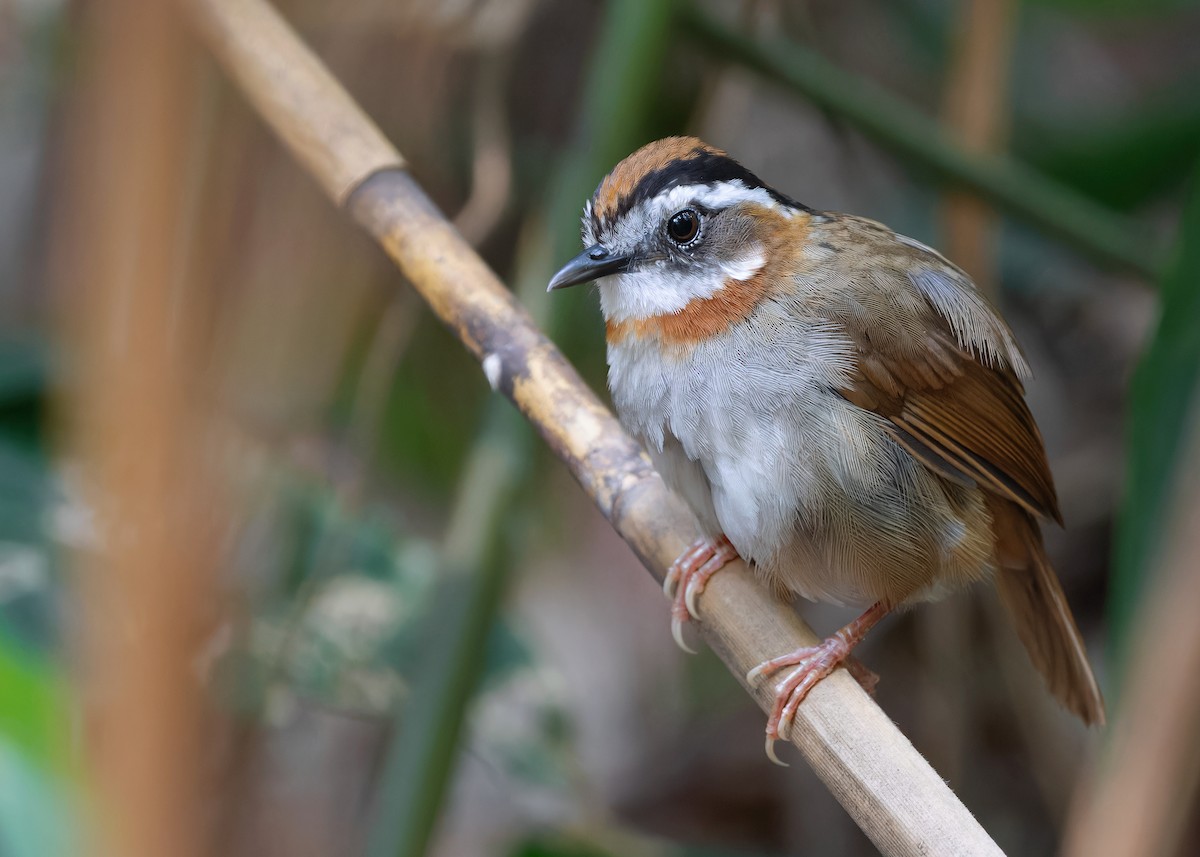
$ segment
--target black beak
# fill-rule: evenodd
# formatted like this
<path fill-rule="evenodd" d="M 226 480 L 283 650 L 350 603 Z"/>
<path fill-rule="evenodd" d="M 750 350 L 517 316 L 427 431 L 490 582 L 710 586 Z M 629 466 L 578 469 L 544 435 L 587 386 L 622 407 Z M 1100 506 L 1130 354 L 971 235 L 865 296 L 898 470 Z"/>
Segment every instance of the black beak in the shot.
<path fill-rule="evenodd" d="M 631 260 L 629 256 L 614 256 L 602 245 L 596 244 L 584 251 L 561 268 L 550 281 L 547 292 L 576 285 L 627 270 Z"/>

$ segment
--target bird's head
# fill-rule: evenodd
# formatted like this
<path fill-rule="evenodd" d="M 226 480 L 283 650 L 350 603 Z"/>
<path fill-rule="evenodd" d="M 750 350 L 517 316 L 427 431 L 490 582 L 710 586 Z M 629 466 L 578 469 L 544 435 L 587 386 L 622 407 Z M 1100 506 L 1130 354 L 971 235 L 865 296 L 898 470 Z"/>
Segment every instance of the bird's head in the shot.
<path fill-rule="evenodd" d="M 805 231 L 814 212 L 769 187 L 724 152 L 692 137 L 672 137 L 648 144 L 623 160 L 605 177 L 584 209 L 582 233 L 585 250 L 561 269 L 549 283 L 549 291 L 598 280 L 602 307 L 612 336 L 613 327 L 670 318 L 676 327 L 685 316 L 704 315 L 708 325 L 732 321 L 752 297 L 756 301 L 768 290 L 780 264 L 796 254 L 783 249 L 800 247 L 797 230 Z"/>

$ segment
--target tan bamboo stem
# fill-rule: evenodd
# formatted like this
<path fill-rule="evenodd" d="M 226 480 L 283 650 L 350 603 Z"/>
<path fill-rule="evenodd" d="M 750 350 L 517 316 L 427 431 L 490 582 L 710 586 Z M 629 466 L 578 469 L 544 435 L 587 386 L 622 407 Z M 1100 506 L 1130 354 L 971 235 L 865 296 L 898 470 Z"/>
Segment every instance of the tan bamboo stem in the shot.
<path fill-rule="evenodd" d="M 368 121 L 271 8 L 259 0 L 191 0 L 196 20 L 211 48 L 254 105 L 310 169 L 329 171 L 316 179 L 382 246 L 436 313 L 484 365 L 490 380 L 523 412 L 653 574 L 661 579 L 667 565 L 697 534 L 695 523 L 675 502 L 640 450 L 484 262 L 476 255 L 399 164 L 381 164 L 387 157 L 363 157 L 363 147 L 342 142 L 377 138 L 377 131 L 355 127 Z M 798 713 L 792 741 L 845 808 L 885 855 L 995 855 L 1001 852 L 938 775 L 850 677 L 841 670 L 817 687 Z M 818 640 L 793 610 L 774 600 L 739 561 L 715 576 L 701 600 L 704 636 L 740 681 L 749 668 L 771 656 Z M 344 135 L 319 137 L 303 130 L 315 117 L 343 129 Z M 764 710 L 770 702 L 770 688 L 747 689 Z M 314 152 L 314 139 L 326 148 Z"/>
<path fill-rule="evenodd" d="M 220 735 L 195 668 L 197 652 L 211 633 L 219 606 L 215 570 L 220 528 L 219 484 L 206 464 L 207 432 L 200 382 L 197 319 L 207 290 L 203 229 L 186 229 L 197 222 L 189 187 L 197 168 L 190 134 L 196 113 L 196 72 L 202 58 L 175 7 L 150 0 L 113 0 L 80 8 L 78 64 L 71 88 L 51 266 L 60 311 L 58 335 L 71 370 L 58 390 L 63 442 L 96 531 L 94 542 L 73 557 L 82 628 L 74 649 L 82 713 L 78 735 L 87 767 L 87 855 L 200 857 L 208 851 L 204 806 L 212 801 L 206 753 Z"/>
<path fill-rule="evenodd" d="M 1069 823 L 1062 853 L 1068 857 L 1102 854 L 1108 857 L 1163 857 L 1184 853 L 1180 843 L 1186 834 L 1189 812 L 1194 812 L 1200 781 L 1200 627 L 1195 610 L 1200 601 L 1200 478 L 1200 434 L 1193 436 L 1188 464 L 1177 482 L 1182 487 L 1161 563 L 1139 611 L 1125 679 L 1126 686 L 1111 731 L 1109 750 L 1094 780 L 1080 787 Z"/>
<path fill-rule="evenodd" d="M 969 0 L 959 12 L 961 18 L 944 104 L 945 123 L 965 151 L 991 154 L 1000 150 L 1007 132 L 1008 116 L 1007 103 L 1008 79 L 1017 10 L 1015 0 Z M 997 216 L 993 206 L 985 199 L 960 189 L 951 189 L 945 194 L 941 214 L 941 225 L 946 239 L 944 249 L 988 295 L 996 295 L 994 258 Z"/>

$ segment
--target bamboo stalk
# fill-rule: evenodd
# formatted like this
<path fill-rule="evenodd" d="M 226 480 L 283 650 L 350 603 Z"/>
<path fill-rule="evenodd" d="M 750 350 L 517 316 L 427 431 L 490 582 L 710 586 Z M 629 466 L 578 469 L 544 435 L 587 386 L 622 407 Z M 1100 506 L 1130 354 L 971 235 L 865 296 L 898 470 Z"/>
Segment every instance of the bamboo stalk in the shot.
<path fill-rule="evenodd" d="M 1078 790 L 1062 853 L 1068 857 L 1102 854 L 1112 857 L 1163 857 L 1184 852 L 1181 845 L 1200 784 L 1200 627 L 1195 615 L 1200 595 L 1200 489 L 1200 420 L 1195 420 L 1190 455 L 1181 455 L 1183 472 L 1175 518 L 1168 534 L 1164 560 L 1139 610 L 1136 633 L 1132 640 L 1126 686 L 1112 729 L 1109 751 L 1095 779 Z"/>
<path fill-rule="evenodd" d="M 987 156 L 1003 151 L 1009 123 L 1008 81 L 1018 9 L 1015 0 L 969 0 L 960 11 L 959 31 L 943 100 L 944 122 L 948 131 L 966 152 Z M 994 299 L 998 291 L 996 264 L 997 217 L 991 203 L 977 194 L 953 188 L 947 191 L 941 203 L 940 223 L 945 239 L 945 253 L 972 277 L 977 286 Z"/>
<path fill-rule="evenodd" d="M 212 631 L 218 600 L 215 569 L 223 509 L 220 481 L 205 461 L 210 438 L 203 402 L 201 331 L 198 325 L 208 290 L 205 235 L 192 192 L 198 179 L 196 71 L 201 58 L 176 7 L 151 0 L 117 0 L 80 9 L 78 69 L 73 77 L 56 235 L 51 261 L 56 296 L 60 298 L 58 337 L 71 369 L 58 403 L 63 439 L 96 530 L 94 546 L 73 555 L 75 603 L 82 617 L 81 637 L 72 640 L 82 718 L 77 732 L 88 770 L 87 854 L 196 857 L 207 853 L 211 838 L 203 807 L 211 800 L 209 749 L 221 735 L 195 670 L 197 652 Z"/>
<path fill-rule="evenodd" d="M 328 171 L 315 176 L 332 198 L 374 236 L 436 313 L 487 368 L 489 379 L 523 412 L 653 574 L 661 579 L 667 565 L 697 534 L 695 522 L 674 500 L 637 446 L 488 267 L 461 238 L 400 164 L 385 168 L 349 141 L 374 138 L 379 132 L 355 127 L 368 121 L 277 14 L 261 0 L 191 0 L 196 21 L 207 42 L 252 103 L 310 169 Z M 798 714 L 792 741 L 867 835 L 886 855 L 993 855 L 1001 853 L 965 807 L 884 714 L 843 670 L 818 685 Z M 772 598 L 740 561 L 713 578 L 701 601 L 703 635 L 741 681 L 746 671 L 765 658 L 818 639 L 791 609 Z M 343 128 L 347 134 L 321 137 L 304 130 L 315 117 Z M 770 703 L 770 688 L 747 688 L 761 707 Z M 325 148 L 312 151 L 317 138 Z"/>

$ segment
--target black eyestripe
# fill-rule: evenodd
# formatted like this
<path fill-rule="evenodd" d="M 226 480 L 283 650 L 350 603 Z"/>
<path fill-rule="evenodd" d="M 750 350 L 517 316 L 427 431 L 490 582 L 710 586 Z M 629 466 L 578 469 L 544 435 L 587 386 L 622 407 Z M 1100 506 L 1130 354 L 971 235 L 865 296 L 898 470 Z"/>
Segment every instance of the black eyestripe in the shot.
<path fill-rule="evenodd" d="M 782 205 L 792 208 L 812 212 L 810 208 L 768 186 L 752 172 L 730 157 L 697 147 L 687 158 L 673 160 L 664 166 L 646 175 L 630 193 L 619 199 L 614 217 L 620 218 L 640 203 L 674 187 L 689 185 L 713 185 L 720 182 L 740 181 L 747 189 L 761 188 Z M 593 218 L 599 228 L 598 216 L 593 211 Z"/>

